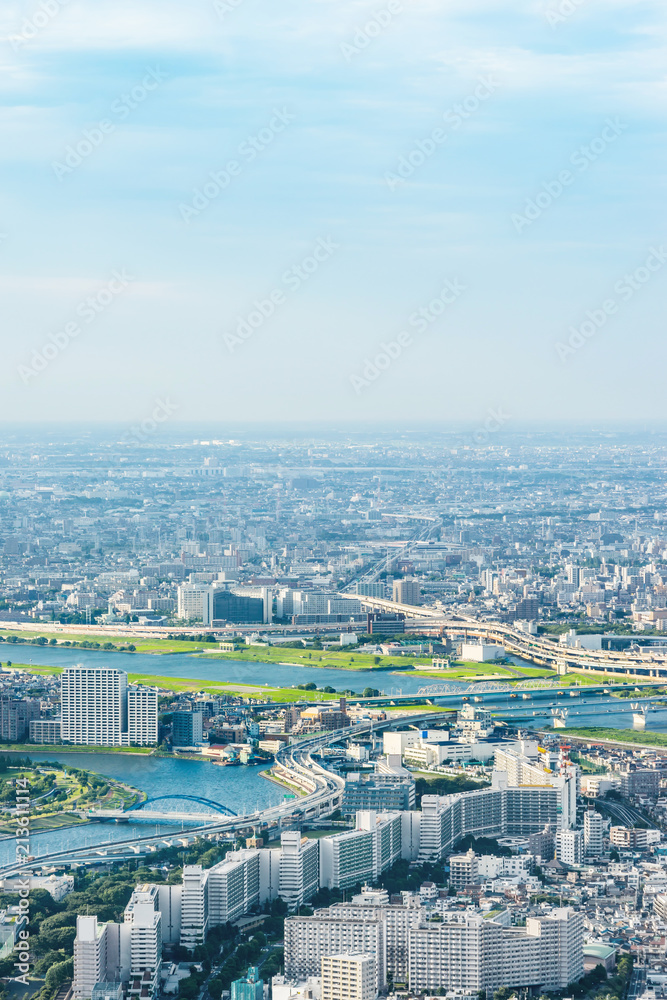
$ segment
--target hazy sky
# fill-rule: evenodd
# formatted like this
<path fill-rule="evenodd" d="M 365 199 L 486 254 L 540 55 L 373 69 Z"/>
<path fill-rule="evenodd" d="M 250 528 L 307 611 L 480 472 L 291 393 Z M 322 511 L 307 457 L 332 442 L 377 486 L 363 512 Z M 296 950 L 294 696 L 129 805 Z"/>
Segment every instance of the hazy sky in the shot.
<path fill-rule="evenodd" d="M 2 419 L 129 421 L 147 417 L 162 400 L 167 418 L 182 420 L 464 420 L 509 422 L 545 419 L 664 418 L 665 300 L 667 249 L 665 214 L 666 9 L 664 0 L 53 0 L 5 0 L 0 7 L 2 90 L 0 160 Z"/>

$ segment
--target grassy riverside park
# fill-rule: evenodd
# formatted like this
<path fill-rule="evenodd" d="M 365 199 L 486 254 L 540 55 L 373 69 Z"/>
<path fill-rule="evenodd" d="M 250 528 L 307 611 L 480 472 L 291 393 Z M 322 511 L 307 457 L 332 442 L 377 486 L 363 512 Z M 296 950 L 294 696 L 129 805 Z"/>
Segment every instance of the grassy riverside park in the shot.
<path fill-rule="evenodd" d="M 667 749 L 667 733 L 650 732 L 645 730 L 641 731 L 629 729 L 619 729 L 603 727 L 566 727 L 568 728 L 553 730 L 554 734 L 572 736 L 594 742 L 603 740 L 635 745 L 653 749 L 662 748 Z"/>
<path fill-rule="evenodd" d="M 199 655 L 207 659 L 240 661 L 354 671 L 412 671 L 417 676 L 454 679 L 498 678 L 510 680 L 519 676 L 530 677 L 553 676 L 553 672 L 542 668 L 506 667 L 500 664 L 467 662 L 457 663 L 445 670 L 432 671 L 432 657 L 393 654 L 386 656 L 362 652 L 363 647 L 349 650 L 329 650 L 286 648 L 279 646 L 240 646 L 233 652 L 224 652 L 218 649 L 218 643 L 204 643 L 173 639 L 147 638 L 107 634 L 78 634 L 60 633 L 56 635 L 40 632 L 36 626 L 34 637 L 57 638 L 56 643 L 48 643 L 52 648 L 91 649 L 90 643 L 99 643 L 102 652 L 119 652 L 131 657 L 132 652 L 157 655 L 172 654 Z M 34 633 L 0 629 L 0 636 L 4 637 L 5 643 L 0 642 L 0 659 L 11 656 L 10 650 L 16 645 L 38 644 L 29 638 Z M 135 646 L 133 651 L 126 650 L 128 645 Z M 110 643 L 114 648 L 102 649 Z M 119 650 L 118 643 L 126 648 Z"/>

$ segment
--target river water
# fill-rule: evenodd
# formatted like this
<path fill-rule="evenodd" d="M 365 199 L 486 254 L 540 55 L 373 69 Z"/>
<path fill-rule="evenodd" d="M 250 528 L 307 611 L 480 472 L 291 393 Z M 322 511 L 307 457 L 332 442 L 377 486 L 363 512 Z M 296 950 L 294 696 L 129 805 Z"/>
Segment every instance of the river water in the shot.
<path fill-rule="evenodd" d="M 200 796 L 222 804 L 240 815 L 280 803 L 285 795 L 280 786 L 260 775 L 267 767 L 223 767 L 199 760 L 175 759 L 137 755 L 68 753 L 55 748 L 42 752 L 30 752 L 31 759 L 59 762 L 121 780 L 145 792 L 150 797 L 182 793 Z M 30 851 L 36 856 L 72 847 L 102 844 L 111 841 L 129 839 L 132 835 L 143 836 L 173 832 L 189 828 L 180 822 L 170 825 L 162 823 L 156 828 L 155 823 L 145 820 L 127 824 L 97 823 L 31 835 Z M 195 803 L 174 801 L 155 804 L 160 811 L 205 812 L 205 807 Z M 0 866 L 13 860 L 15 848 L 14 839 L 0 840 Z"/>
<path fill-rule="evenodd" d="M 64 667 L 76 664 L 101 667 L 115 667 L 129 672 L 173 677 L 198 678 L 211 682 L 232 683 L 257 686 L 289 687 L 299 684 L 313 682 L 319 687 L 330 686 L 341 691 L 350 688 L 359 694 L 368 686 L 384 691 L 387 695 L 416 694 L 422 686 L 437 682 L 423 677 L 395 674 L 390 671 L 352 671 L 274 663 L 262 663 L 239 660 L 209 658 L 206 654 L 198 656 L 190 654 L 158 654 L 124 653 L 10 644 L 3 644 L 0 650 L 0 658 L 6 663 L 6 657 L 18 663 Z"/>

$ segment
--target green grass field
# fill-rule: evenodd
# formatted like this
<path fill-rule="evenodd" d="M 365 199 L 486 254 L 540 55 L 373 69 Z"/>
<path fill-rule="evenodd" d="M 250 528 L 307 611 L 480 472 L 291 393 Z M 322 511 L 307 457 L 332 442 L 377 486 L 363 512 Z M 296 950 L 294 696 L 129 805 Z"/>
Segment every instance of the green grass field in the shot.
<path fill-rule="evenodd" d="M 601 727 L 567 727 L 569 728 L 554 730 L 555 734 L 560 736 L 561 734 L 575 736 L 582 738 L 589 739 L 593 742 L 597 740 L 608 740 L 635 744 L 648 747 L 667 747 L 667 733 L 662 733 Z"/>

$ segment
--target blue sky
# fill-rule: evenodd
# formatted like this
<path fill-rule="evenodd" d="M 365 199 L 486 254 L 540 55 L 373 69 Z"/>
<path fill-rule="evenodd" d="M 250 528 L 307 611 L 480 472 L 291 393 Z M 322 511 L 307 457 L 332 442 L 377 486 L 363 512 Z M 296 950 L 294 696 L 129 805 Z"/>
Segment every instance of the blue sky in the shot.
<path fill-rule="evenodd" d="M 5 420 L 134 421 L 150 414 L 156 399 L 169 397 L 179 420 L 484 420 L 492 407 L 519 421 L 662 418 L 667 233 L 664 190 L 666 82 L 665 5 L 653 0 L 379 0 L 217 0 L 67 0 L 4 0 L 0 14 L 2 84 L 0 164 L 2 411 Z"/>

